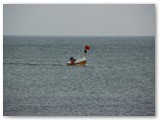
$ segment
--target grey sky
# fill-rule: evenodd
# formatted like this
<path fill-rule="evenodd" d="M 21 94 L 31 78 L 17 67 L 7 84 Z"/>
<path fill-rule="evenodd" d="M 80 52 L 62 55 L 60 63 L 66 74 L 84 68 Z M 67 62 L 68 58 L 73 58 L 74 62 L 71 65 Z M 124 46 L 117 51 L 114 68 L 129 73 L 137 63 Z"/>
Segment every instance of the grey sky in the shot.
<path fill-rule="evenodd" d="M 4 35 L 35 35 L 68 36 L 155 36 L 155 4 L 137 5 L 124 5 L 120 4 L 114 5 L 105 4 L 101 5 L 58 5 L 50 4 L 52 5 L 42 4 L 44 5 L 24 4 L 20 5 L 14 4 L 5 4 L 3 7 L 3 27 Z"/>

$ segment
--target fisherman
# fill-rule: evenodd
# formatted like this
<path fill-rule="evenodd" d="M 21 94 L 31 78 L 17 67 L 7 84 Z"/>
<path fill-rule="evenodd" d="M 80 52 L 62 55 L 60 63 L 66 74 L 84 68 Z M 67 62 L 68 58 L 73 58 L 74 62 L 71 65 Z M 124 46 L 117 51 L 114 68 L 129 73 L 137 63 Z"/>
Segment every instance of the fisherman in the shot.
<path fill-rule="evenodd" d="M 74 64 L 76 60 L 76 58 L 75 60 L 72 56 L 70 59 L 71 64 Z"/>

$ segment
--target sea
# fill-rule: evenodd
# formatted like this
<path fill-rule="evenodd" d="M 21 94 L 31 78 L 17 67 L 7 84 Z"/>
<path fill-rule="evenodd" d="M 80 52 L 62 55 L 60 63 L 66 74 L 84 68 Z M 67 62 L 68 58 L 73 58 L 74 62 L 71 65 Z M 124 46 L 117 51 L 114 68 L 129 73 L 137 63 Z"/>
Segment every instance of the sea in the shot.
<path fill-rule="evenodd" d="M 3 115 L 6 116 L 155 116 L 155 37 L 149 36 L 130 37 L 124 36 L 126 37 L 88 36 L 4 36 L 3 39 Z M 66 63 L 69 61 L 70 57 L 78 58 L 80 50 L 84 50 L 84 45 L 90 45 L 90 50 L 86 53 L 87 63 L 85 66 L 66 66 Z"/>

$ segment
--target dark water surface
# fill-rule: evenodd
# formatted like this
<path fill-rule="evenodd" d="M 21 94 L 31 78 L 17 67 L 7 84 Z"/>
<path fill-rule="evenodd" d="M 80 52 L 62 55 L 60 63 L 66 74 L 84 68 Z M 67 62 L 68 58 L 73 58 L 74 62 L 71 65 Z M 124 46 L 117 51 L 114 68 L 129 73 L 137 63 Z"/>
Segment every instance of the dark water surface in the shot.
<path fill-rule="evenodd" d="M 3 67 L 3 82 L 4 96 L 3 100 L 4 110 L 4 115 L 11 115 L 15 116 L 20 115 L 49 115 L 56 116 L 54 115 L 62 116 L 66 115 L 71 116 L 103 116 L 126 116 L 150 116 L 155 115 L 155 37 L 44 37 L 4 36 Z M 80 49 L 83 49 L 85 44 L 89 44 L 91 48 L 87 55 L 87 67 L 78 67 L 64 66 L 71 56 L 77 57 Z"/>

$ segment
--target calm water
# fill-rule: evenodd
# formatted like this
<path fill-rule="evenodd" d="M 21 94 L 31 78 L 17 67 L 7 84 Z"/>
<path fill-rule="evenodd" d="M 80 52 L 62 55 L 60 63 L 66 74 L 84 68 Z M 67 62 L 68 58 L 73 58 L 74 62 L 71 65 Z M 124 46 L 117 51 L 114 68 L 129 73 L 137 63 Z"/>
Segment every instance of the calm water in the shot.
<path fill-rule="evenodd" d="M 150 116 L 155 115 L 155 37 L 22 37 L 4 36 L 3 67 L 3 81 L 4 97 L 3 101 L 4 109 L 4 115 L 46 115 L 59 116 L 63 115 L 74 116 L 102 116 L 106 115 L 113 116 L 117 115 L 124 116 Z M 64 66 L 71 56 L 77 57 L 80 49 L 83 49 L 85 44 L 91 45 L 91 49 L 87 55 L 87 67 Z"/>

